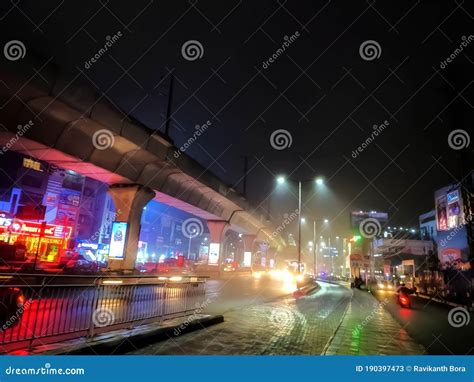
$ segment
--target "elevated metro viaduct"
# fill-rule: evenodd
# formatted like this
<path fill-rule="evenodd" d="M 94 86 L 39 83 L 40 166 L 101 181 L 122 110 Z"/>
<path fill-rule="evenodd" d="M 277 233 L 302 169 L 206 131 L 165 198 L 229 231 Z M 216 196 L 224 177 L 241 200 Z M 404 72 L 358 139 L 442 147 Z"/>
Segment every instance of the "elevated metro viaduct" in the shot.
<path fill-rule="evenodd" d="M 127 222 L 129 229 L 126 237 L 124 259 L 110 261 L 110 271 L 128 272 L 133 271 L 136 259 L 142 209 L 152 199 L 183 210 L 207 221 L 212 243 L 222 243 L 225 231 L 231 229 L 242 234 L 246 251 L 250 251 L 254 244 L 259 243 L 275 253 L 286 245 L 283 239 L 249 212 L 244 198 L 183 152 L 176 156 L 177 149 L 169 139 L 151 130 L 122 111 L 110 101 L 87 86 L 82 86 L 80 72 L 75 76 L 60 74 L 47 62 L 36 60 L 29 55 L 22 60 L 13 62 L 2 60 L 0 74 L 0 123 L 4 127 L 0 133 L 0 144 L 3 150 L 12 150 L 95 179 L 107 184 L 117 210 L 117 220 Z M 105 143 L 109 148 L 99 146 Z"/>

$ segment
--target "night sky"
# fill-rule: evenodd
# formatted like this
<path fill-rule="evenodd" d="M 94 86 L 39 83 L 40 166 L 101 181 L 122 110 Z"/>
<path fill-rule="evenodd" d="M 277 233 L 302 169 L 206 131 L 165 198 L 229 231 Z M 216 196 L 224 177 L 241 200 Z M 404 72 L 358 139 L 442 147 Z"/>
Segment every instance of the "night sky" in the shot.
<path fill-rule="evenodd" d="M 276 223 L 297 207 L 295 190 L 272 192 L 277 174 L 285 174 L 294 180 L 309 180 L 320 174 L 326 178 L 326 190 L 316 194 L 310 182 L 305 185 L 303 215 L 331 218 L 335 233 L 348 228 L 350 210 L 376 210 L 389 212 L 392 223 L 417 227 L 419 214 L 434 208 L 434 190 L 461 179 L 471 158 L 473 143 L 465 150 L 454 150 L 449 145 L 448 134 L 455 129 L 463 129 L 472 136 L 474 39 L 473 4 L 466 1 L 236 1 L 33 1 L 3 1 L 0 7 L 1 45 L 15 38 L 26 45 L 26 53 L 52 60 L 60 70 L 78 74 L 77 83 L 85 83 L 106 94 L 108 99 L 151 129 L 163 132 L 171 71 L 174 76 L 170 137 L 178 147 L 193 135 L 195 127 L 209 120 L 212 124 L 186 152 L 237 190 L 242 191 L 244 156 L 248 156 L 248 198 L 259 213 L 267 215 L 269 200 L 271 218 Z M 291 134 L 292 146 L 281 150 L 272 147 L 270 139 L 273 132 L 282 128 Z M 202 44 L 202 57 L 192 60 L 183 58 L 182 45 L 191 39 Z M 122 35 L 95 64 L 86 69 L 85 64 L 118 31 Z M 380 47 L 375 57 L 361 57 L 360 45 L 371 39 Z M 370 145 L 354 157 L 353 152 L 386 120 L 388 124 Z M 466 47 L 449 63 L 441 65 L 464 41 Z M 267 61 L 286 42 L 285 50 L 271 64 Z"/>

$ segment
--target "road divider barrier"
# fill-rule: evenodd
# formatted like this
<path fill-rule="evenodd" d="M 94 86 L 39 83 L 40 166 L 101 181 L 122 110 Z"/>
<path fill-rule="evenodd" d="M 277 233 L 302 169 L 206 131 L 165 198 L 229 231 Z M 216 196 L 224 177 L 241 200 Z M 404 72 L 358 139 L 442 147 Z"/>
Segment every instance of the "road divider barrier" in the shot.
<path fill-rule="evenodd" d="M 35 283 L 27 283 L 12 275 L 0 275 L 4 283 L 0 287 L 0 349 L 4 353 L 19 349 L 32 347 L 82 337 L 86 338 L 114 330 L 134 327 L 154 322 L 192 315 L 196 308 L 203 305 L 205 301 L 206 277 L 177 276 L 171 277 L 135 276 L 43 276 L 34 275 Z M 24 281 L 28 275 L 22 275 Z"/>

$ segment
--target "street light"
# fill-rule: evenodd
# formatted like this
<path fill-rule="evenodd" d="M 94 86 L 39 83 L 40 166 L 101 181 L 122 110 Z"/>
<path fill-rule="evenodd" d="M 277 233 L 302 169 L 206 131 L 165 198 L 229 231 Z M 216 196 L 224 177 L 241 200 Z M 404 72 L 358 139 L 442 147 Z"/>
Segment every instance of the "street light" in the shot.
<path fill-rule="evenodd" d="M 317 251 L 316 244 L 313 248 L 313 272 L 315 279 L 317 276 Z M 316 224 L 318 220 L 319 219 L 314 219 L 313 222 L 313 239 L 315 244 L 316 242 L 316 237 L 317 239 L 316 232 Z M 321 220 L 326 224 L 329 222 L 329 221 L 330 220 L 326 219 Z M 322 239 L 322 236 L 319 237 Z"/>
<path fill-rule="evenodd" d="M 301 209 L 302 205 L 301 194 L 302 180 L 298 181 L 298 273 L 301 273 L 301 224 L 305 222 L 305 219 L 301 217 Z M 277 183 L 281 185 L 282 184 L 286 183 L 286 178 L 283 176 L 278 176 L 276 179 Z M 322 178 L 318 177 L 315 181 L 317 185 L 322 185 L 324 182 Z"/>

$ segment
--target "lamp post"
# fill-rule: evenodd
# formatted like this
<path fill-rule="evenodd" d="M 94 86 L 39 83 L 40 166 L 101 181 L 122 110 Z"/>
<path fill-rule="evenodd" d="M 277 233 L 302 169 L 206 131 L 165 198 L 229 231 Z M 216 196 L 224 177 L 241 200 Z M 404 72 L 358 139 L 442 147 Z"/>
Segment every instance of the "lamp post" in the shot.
<path fill-rule="evenodd" d="M 315 279 L 317 276 L 317 248 L 316 234 L 317 226 L 316 226 L 318 221 L 321 221 L 328 225 L 329 221 L 330 220 L 326 219 L 321 220 L 315 219 L 313 221 L 313 242 L 315 243 L 313 249 L 313 272 Z"/>
<path fill-rule="evenodd" d="M 302 190 L 302 182 L 300 179 L 298 182 L 298 273 L 301 273 L 301 229 L 302 219 L 301 215 L 302 201 L 301 188 Z M 286 178 L 283 176 L 277 176 L 276 180 L 278 184 L 283 184 L 286 182 Z M 323 178 L 319 177 L 314 180 L 318 186 L 323 186 L 324 182 Z"/>
<path fill-rule="evenodd" d="M 301 222 L 302 224 L 301 217 L 301 181 L 299 181 L 298 184 L 298 273 L 301 273 Z"/>
<path fill-rule="evenodd" d="M 316 220 L 314 220 L 313 223 L 313 265 L 313 273 L 315 281 L 317 277 L 317 257 L 316 252 L 317 254 L 316 247 Z"/>

